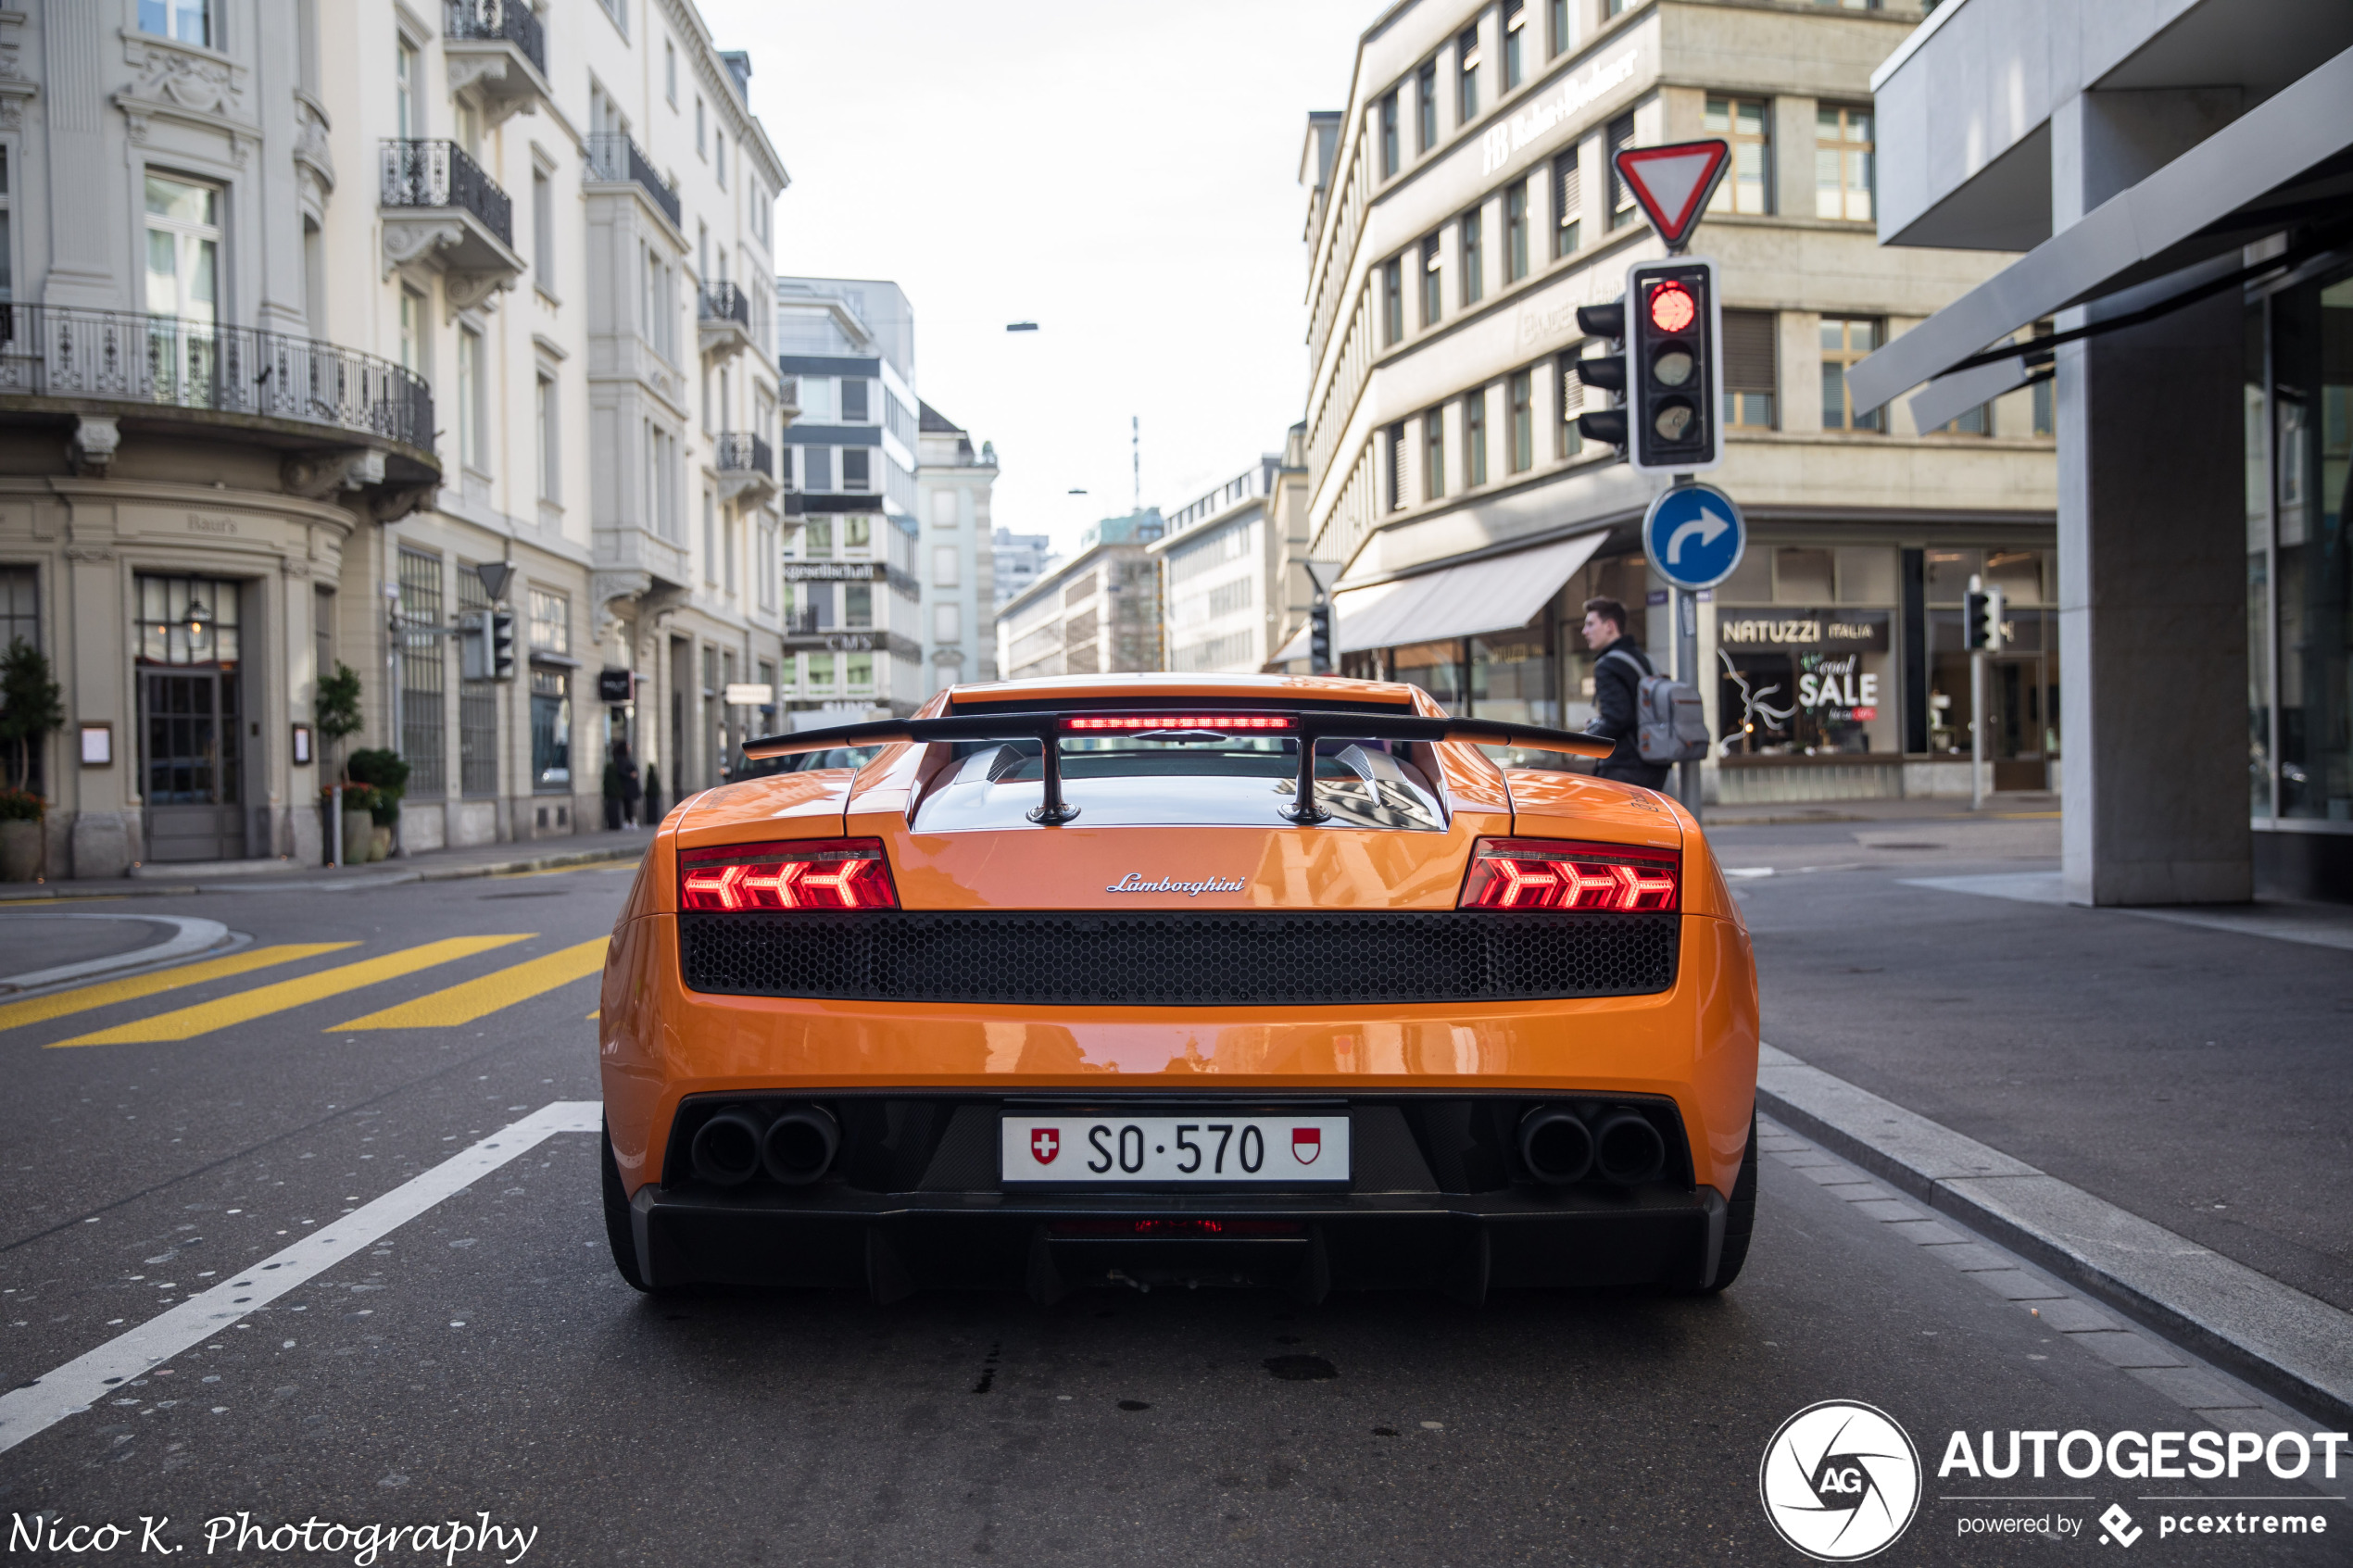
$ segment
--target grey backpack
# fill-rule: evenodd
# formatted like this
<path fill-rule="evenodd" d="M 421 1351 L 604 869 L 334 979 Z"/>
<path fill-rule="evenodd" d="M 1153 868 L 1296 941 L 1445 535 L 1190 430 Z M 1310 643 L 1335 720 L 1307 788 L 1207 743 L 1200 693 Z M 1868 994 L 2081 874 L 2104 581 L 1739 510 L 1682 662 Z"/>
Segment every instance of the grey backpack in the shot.
<path fill-rule="evenodd" d="M 1705 721 L 1702 699 L 1694 686 L 1665 675 L 1642 672 L 1640 662 L 1622 650 L 1614 650 L 1607 658 L 1623 658 L 1637 671 L 1637 751 L 1642 761 L 1655 765 L 1698 760 L 1705 758 L 1711 738 Z"/>

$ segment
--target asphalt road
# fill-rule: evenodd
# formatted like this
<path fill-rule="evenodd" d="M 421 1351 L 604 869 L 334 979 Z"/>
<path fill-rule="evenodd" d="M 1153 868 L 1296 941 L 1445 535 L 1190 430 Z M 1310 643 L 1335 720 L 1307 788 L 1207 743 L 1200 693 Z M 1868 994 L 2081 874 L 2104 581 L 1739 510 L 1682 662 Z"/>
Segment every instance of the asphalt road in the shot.
<path fill-rule="evenodd" d="M 2119 1370 L 2118 1343 L 2183 1361 L 2143 1336 L 2071 1334 L 2066 1293 L 1914 1215 L 1794 1139 L 1771 1142 L 1749 1270 L 1725 1298 L 1503 1295 L 1474 1311 L 1431 1297 L 1340 1297 L 1311 1309 L 1270 1294 L 1081 1293 L 1048 1311 L 1017 1298 L 929 1295 L 880 1310 L 851 1295 L 719 1292 L 646 1299 L 614 1274 L 600 1225 L 593 1135 L 560 1133 L 338 1264 L 0 1453 L 0 1512 L 17 1528 L 120 1524 L 131 1534 L 113 1553 L 11 1549 L 8 1562 L 141 1562 L 141 1515 L 189 1562 L 353 1562 L 354 1552 L 207 1546 L 207 1520 L 411 1524 L 461 1519 L 536 1531 L 521 1561 L 537 1563 L 1286 1562 L 1364 1564 L 1795 1562 L 1758 1503 L 1758 1462 L 1777 1427 L 1817 1400 L 1866 1400 L 1901 1422 L 1929 1466 L 1918 1518 L 1881 1562 L 1986 1563 L 2100 1551 L 2098 1512 L 2113 1500 L 2135 1512 L 2135 1562 L 2341 1562 L 2346 1482 L 1976 1481 L 1935 1473 L 1951 1432 L 2313 1428 L 2288 1411 L 2187 1410 L 2159 1372 Z M 109 909 L 209 915 L 249 935 L 245 972 L 45 1020 L 0 1005 L 0 1159 L 12 1201 L 0 1216 L 0 1386 L 19 1389 L 376 1200 L 547 1105 L 594 1100 L 593 980 L 580 976 L 501 1005 L 467 982 L 522 970 L 547 982 L 607 929 L 629 873 L 601 870 L 457 884 L 120 900 Z M 2149 1494 L 2293 1499 L 2196 1507 L 2326 1516 L 2331 1537 L 2160 1539 Z M 1773 975 L 1806 962 L 1780 888 L 1747 888 L 1768 945 L 1770 1037 L 1798 1050 L 1787 998 L 1837 989 L 1812 973 L 1795 994 Z M 2072 1519 L 2068 1539 L 1963 1534 L 1963 1519 Z M 1843 984 L 1859 996 L 1911 985 L 1892 961 Z"/>

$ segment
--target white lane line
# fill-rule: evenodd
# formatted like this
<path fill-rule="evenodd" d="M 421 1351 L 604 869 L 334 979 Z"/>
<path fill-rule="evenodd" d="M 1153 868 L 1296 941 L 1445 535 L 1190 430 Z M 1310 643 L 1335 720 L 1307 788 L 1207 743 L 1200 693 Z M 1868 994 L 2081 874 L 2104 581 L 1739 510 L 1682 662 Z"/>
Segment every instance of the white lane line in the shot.
<path fill-rule="evenodd" d="M 348 1258 L 558 1133 L 596 1132 L 600 1126 L 601 1104 L 594 1101 L 558 1101 L 524 1117 L 225 1283 L 197 1295 L 36 1380 L 0 1395 L 0 1453 L 74 1414 L 82 1413 L 120 1385 L 171 1359 Z"/>

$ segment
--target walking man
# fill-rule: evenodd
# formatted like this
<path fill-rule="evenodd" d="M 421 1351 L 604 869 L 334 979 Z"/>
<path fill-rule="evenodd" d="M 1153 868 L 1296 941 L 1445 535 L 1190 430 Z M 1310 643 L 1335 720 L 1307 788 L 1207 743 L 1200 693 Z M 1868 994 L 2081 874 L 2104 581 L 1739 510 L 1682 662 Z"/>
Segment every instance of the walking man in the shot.
<path fill-rule="evenodd" d="M 1671 770 L 1667 765 L 1643 762 L 1635 745 L 1640 723 L 1639 695 L 1642 679 L 1656 673 L 1649 659 L 1626 632 L 1627 611 L 1622 603 L 1607 596 L 1587 599 L 1581 633 L 1597 656 L 1594 668 L 1596 714 L 1586 732 L 1616 741 L 1612 755 L 1597 763 L 1594 770 L 1600 776 L 1657 789 L 1665 785 Z"/>

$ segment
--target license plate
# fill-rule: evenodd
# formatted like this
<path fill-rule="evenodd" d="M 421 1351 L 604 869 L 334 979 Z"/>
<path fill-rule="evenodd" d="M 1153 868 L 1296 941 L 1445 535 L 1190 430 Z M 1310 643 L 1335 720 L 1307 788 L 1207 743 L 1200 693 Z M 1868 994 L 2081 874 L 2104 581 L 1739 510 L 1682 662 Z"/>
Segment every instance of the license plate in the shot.
<path fill-rule="evenodd" d="M 1350 1122 L 1346 1115 L 1197 1115 L 1130 1117 L 1076 1114 L 1005 1114 L 1000 1123 L 1003 1185 L 1259 1185 L 1286 1187 L 1345 1185 L 1350 1174 Z"/>

